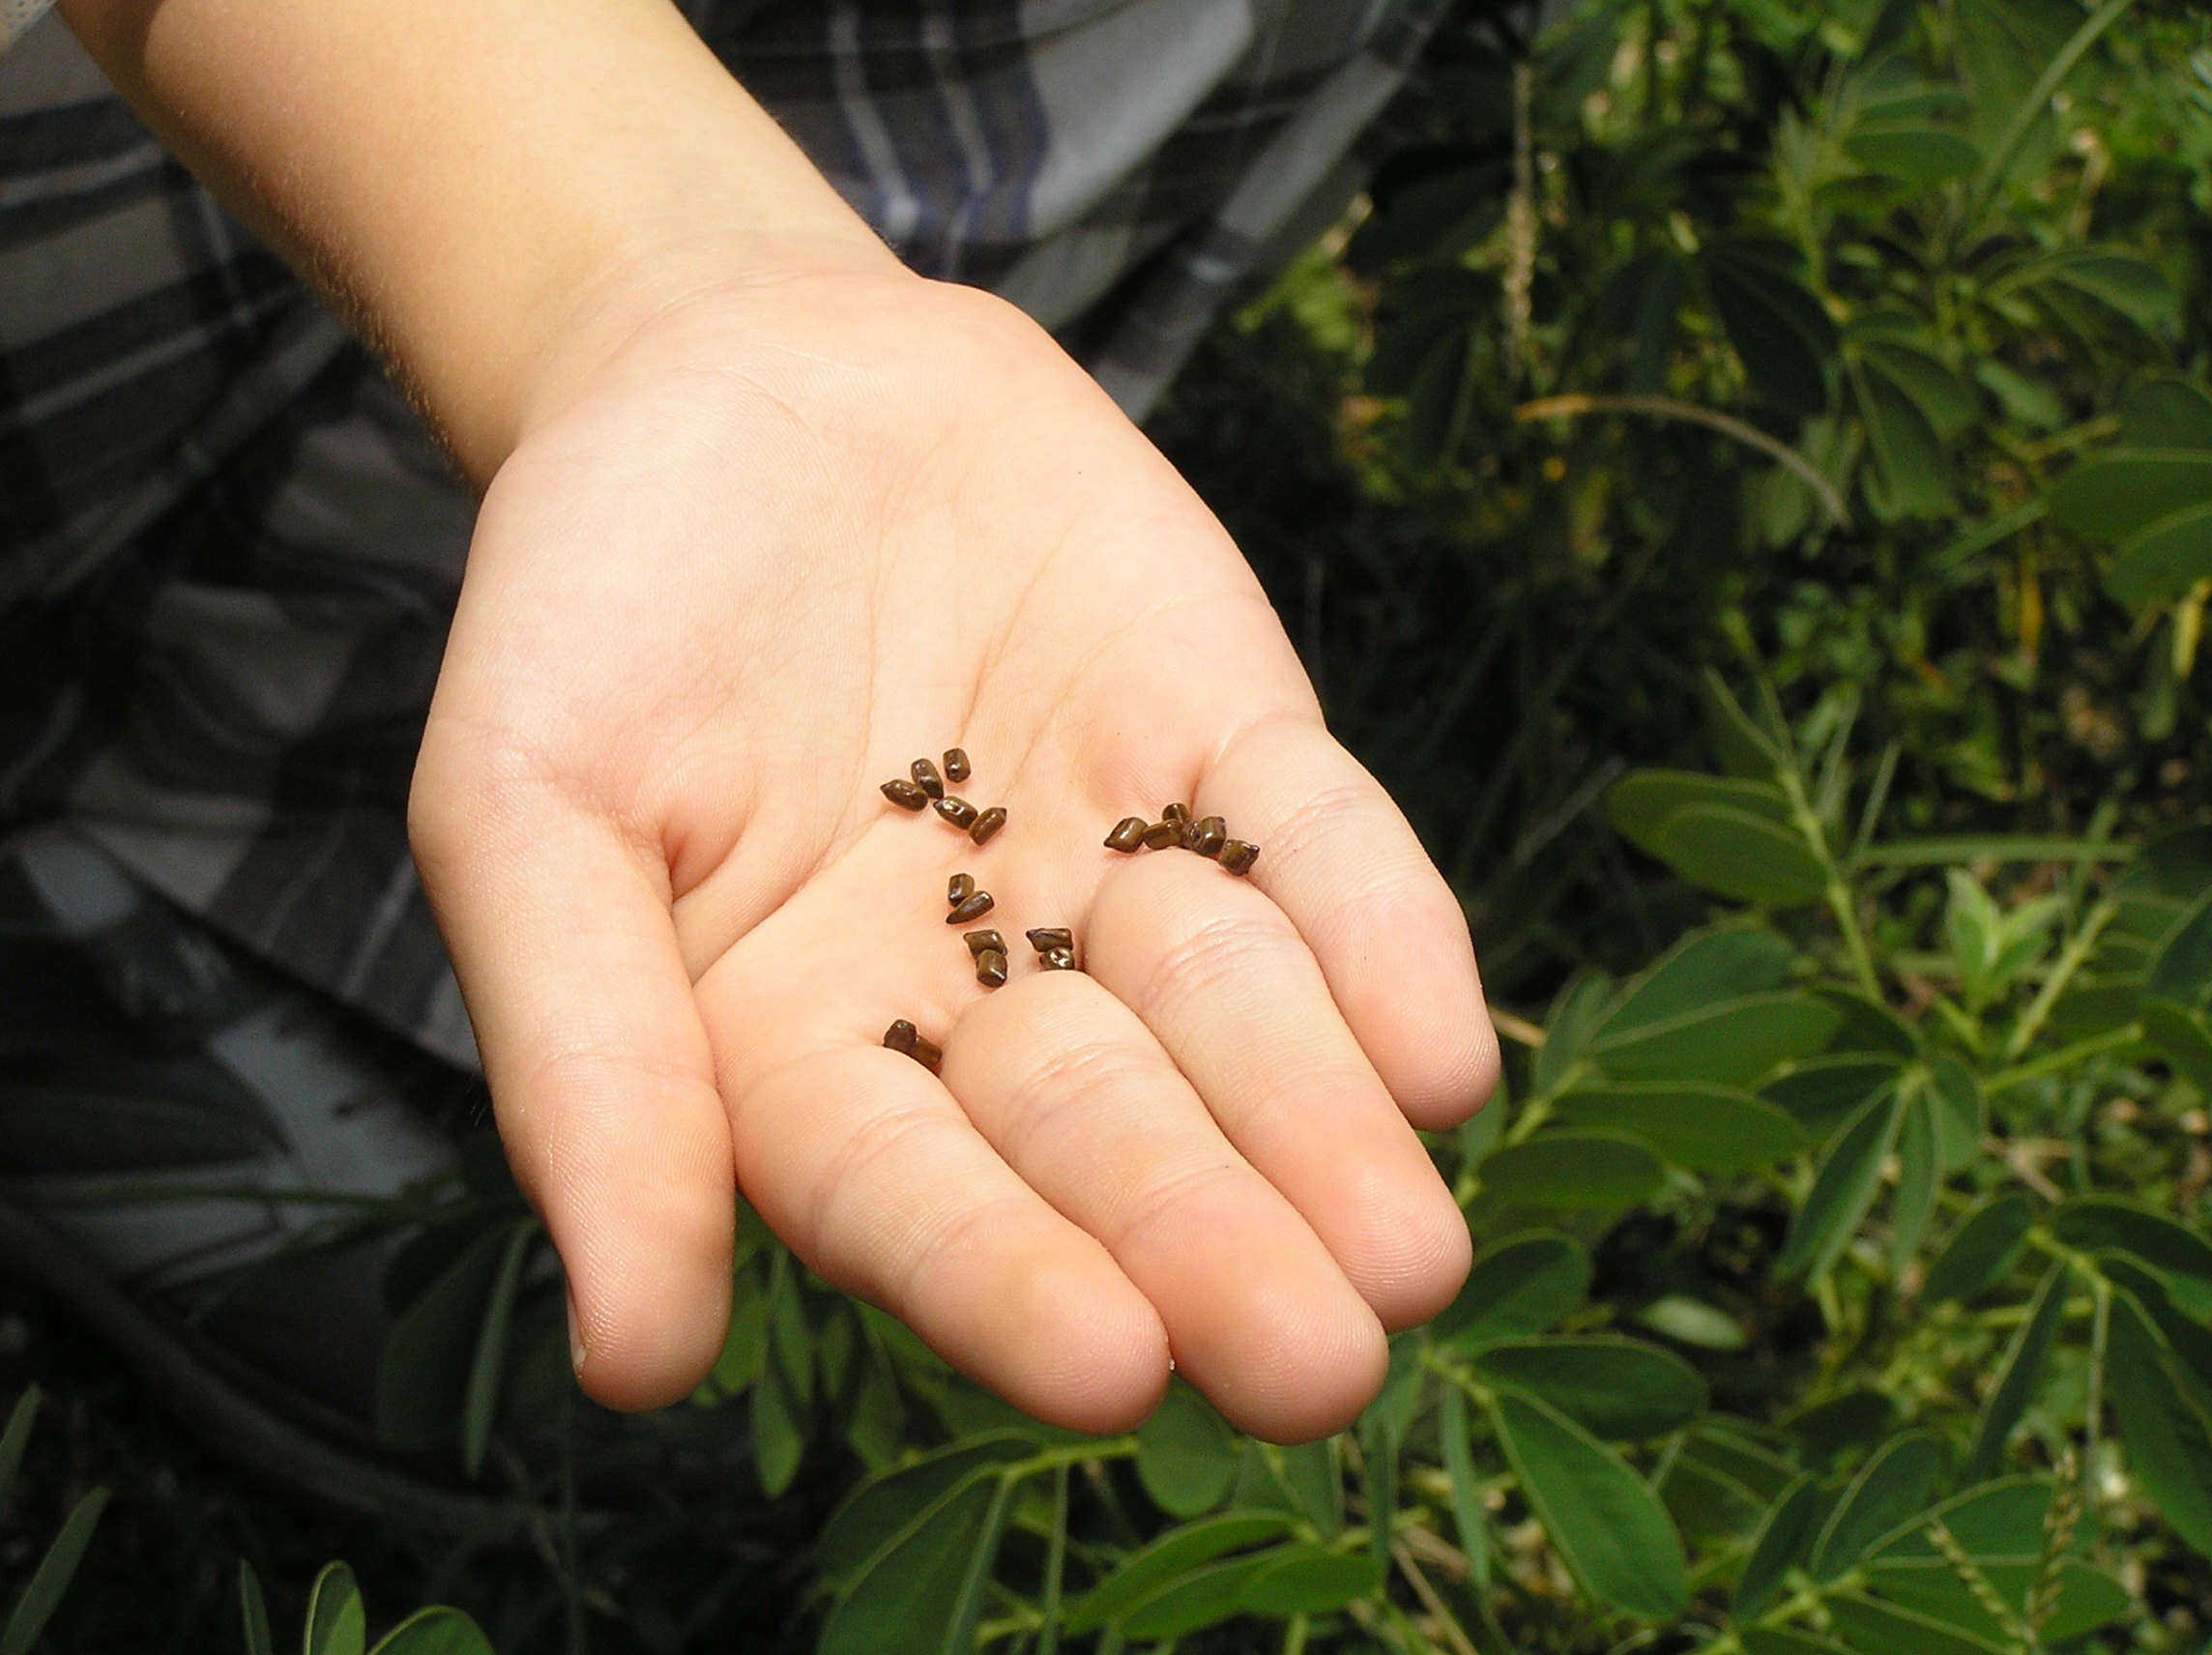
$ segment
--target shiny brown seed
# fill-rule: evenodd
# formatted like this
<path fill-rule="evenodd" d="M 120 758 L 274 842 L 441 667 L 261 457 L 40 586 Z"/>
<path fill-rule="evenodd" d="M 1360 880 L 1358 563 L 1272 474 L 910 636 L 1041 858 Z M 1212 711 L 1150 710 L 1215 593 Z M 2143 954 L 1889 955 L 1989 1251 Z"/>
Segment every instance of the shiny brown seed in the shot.
<path fill-rule="evenodd" d="M 959 798 L 948 796 L 935 801 L 933 807 L 941 817 L 955 827 L 964 830 L 972 828 L 979 819 L 979 814 L 973 804 Z"/>
<path fill-rule="evenodd" d="M 1126 854 L 1133 853 L 1141 848 L 1148 825 L 1143 818 L 1132 816 L 1119 822 L 1104 841 L 1107 848 Z"/>
<path fill-rule="evenodd" d="M 994 806 L 984 810 L 968 829 L 971 837 L 977 846 L 985 845 L 1007 822 L 1007 813 L 1004 807 Z"/>
<path fill-rule="evenodd" d="M 1217 857 L 1223 868 L 1235 875 L 1243 875 L 1252 867 L 1260 853 L 1260 847 L 1240 840 L 1225 840 Z"/>
<path fill-rule="evenodd" d="M 917 1037 L 916 1049 L 912 1055 L 933 1074 L 939 1072 L 942 1060 L 942 1051 L 937 1045 L 925 1039 Z"/>
<path fill-rule="evenodd" d="M 980 917 L 994 907 L 994 899 L 989 892 L 975 889 L 955 906 L 946 920 L 950 924 L 966 924 Z"/>
<path fill-rule="evenodd" d="M 1179 845 L 1181 841 L 1184 824 L 1174 820 L 1164 820 L 1148 827 L 1141 839 L 1146 849 L 1157 850 Z"/>
<path fill-rule="evenodd" d="M 897 778 L 882 784 L 882 792 L 892 802 L 909 811 L 920 811 L 929 801 L 928 797 L 915 784 L 903 778 Z"/>
<path fill-rule="evenodd" d="M 946 780 L 954 785 L 964 782 L 970 777 L 971 769 L 968 757 L 963 749 L 956 747 L 944 752 L 944 773 Z"/>
<path fill-rule="evenodd" d="M 1072 931 L 1067 928 L 1036 928 L 1026 931 L 1026 938 L 1039 953 L 1055 948 L 1071 948 L 1073 942 Z"/>
<path fill-rule="evenodd" d="M 1218 816 L 1209 816 L 1199 821 L 1194 825 L 1187 847 L 1203 856 L 1217 857 L 1227 842 L 1225 819 Z"/>
<path fill-rule="evenodd" d="M 1181 823 L 1190 820 L 1190 809 L 1184 804 L 1178 802 L 1165 805 L 1160 812 L 1162 821 Z"/>
<path fill-rule="evenodd" d="M 884 1036 L 883 1043 L 887 1048 L 911 1056 L 916 1055 L 919 1041 L 918 1031 L 915 1024 L 905 1019 L 898 1019 L 891 1024 Z"/>
<path fill-rule="evenodd" d="M 980 929 L 965 933 L 963 939 L 973 955 L 979 955 L 985 951 L 1005 952 L 1005 944 L 1000 932 L 995 929 Z"/>
<path fill-rule="evenodd" d="M 975 973 L 977 981 L 988 987 L 1002 986 L 1007 979 L 1007 957 L 1004 952 L 997 950 L 986 950 L 975 955 Z"/>
<path fill-rule="evenodd" d="M 1041 969 L 1052 971 L 1067 971 L 1076 969 L 1074 954 L 1070 948 L 1060 947 L 1046 950 L 1040 955 L 1039 962 Z"/>
<path fill-rule="evenodd" d="M 965 872 L 953 874 L 948 881 L 946 898 L 948 905 L 956 906 L 965 901 L 974 893 L 976 887 L 974 878 Z"/>
<path fill-rule="evenodd" d="M 915 760 L 911 768 L 911 774 L 915 783 L 930 799 L 937 800 L 945 798 L 945 789 L 943 781 L 932 762 L 925 758 Z"/>

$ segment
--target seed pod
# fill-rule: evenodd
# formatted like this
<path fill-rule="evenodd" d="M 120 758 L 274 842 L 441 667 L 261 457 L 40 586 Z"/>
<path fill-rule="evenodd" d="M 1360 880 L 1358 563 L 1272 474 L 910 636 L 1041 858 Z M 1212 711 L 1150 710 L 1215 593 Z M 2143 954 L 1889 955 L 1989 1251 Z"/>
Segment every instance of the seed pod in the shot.
<path fill-rule="evenodd" d="M 881 792 L 892 802 L 909 811 L 920 811 L 930 800 L 918 786 L 903 778 L 896 778 L 882 784 Z"/>
<path fill-rule="evenodd" d="M 1111 831 L 1104 842 L 1107 848 L 1126 854 L 1135 852 L 1141 847 L 1148 825 L 1143 818 L 1133 816 L 1122 819 Z"/>
<path fill-rule="evenodd" d="M 986 844 L 1007 822 L 1007 813 L 1004 807 L 994 806 L 985 810 L 976 818 L 969 828 L 970 837 L 978 846 Z"/>
<path fill-rule="evenodd" d="M 963 872 L 952 875 L 948 881 L 946 898 L 948 905 L 956 906 L 965 901 L 974 893 L 976 887 L 974 878 Z"/>
<path fill-rule="evenodd" d="M 1184 823 L 1176 821 L 1164 820 L 1147 827 L 1142 837 L 1142 842 L 1146 849 L 1158 850 L 1180 844 L 1182 838 Z"/>
<path fill-rule="evenodd" d="M 1005 945 L 1000 932 L 995 929 L 980 929 L 965 933 L 963 939 L 973 956 L 988 951 L 1005 953 Z"/>
<path fill-rule="evenodd" d="M 914 1023 L 903 1018 L 894 1021 L 889 1027 L 883 1039 L 884 1047 L 911 1056 L 916 1055 L 919 1041 L 918 1031 Z"/>
<path fill-rule="evenodd" d="M 966 924 L 980 917 L 994 907 L 994 899 L 989 892 L 978 889 L 975 889 L 956 905 L 946 918 L 947 924 Z"/>
<path fill-rule="evenodd" d="M 912 1055 L 927 1069 L 934 1074 L 939 1072 L 942 1060 L 942 1051 L 938 1046 L 924 1038 L 917 1037 L 915 1051 Z"/>
<path fill-rule="evenodd" d="M 964 783 L 969 777 L 971 772 L 970 760 L 963 749 L 956 747 L 944 752 L 944 773 L 946 780 L 953 784 Z"/>
<path fill-rule="evenodd" d="M 1188 848 L 1209 857 L 1218 857 L 1227 840 L 1225 820 L 1219 816 L 1209 816 L 1199 821 L 1194 825 L 1188 843 Z"/>
<path fill-rule="evenodd" d="M 1073 944 L 1072 931 L 1067 928 L 1037 928 L 1026 931 L 1026 937 L 1034 949 L 1041 953 L 1054 948 L 1071 948 Z"/>
<path fill-rule="evenodd" d="M 1190 820 L 1190 811 L 1185 804 L 1175 802 L 1163 807 L 1160 814 L 1162 821 L 1179 823 Z"/>
<path fill-rule="evenodd" d="M 1004 952 L 997 950 L 985 950 L 975 955 L 975 973 L 977 981 L 987 987 L 995 988 L 1004 984 L 1007 977 L 1007 957 Z"/>
<path fill-rule="evenodd" d="M 1046 950 L 1040 955 L 1039 962 L 1041 969 L 1051 971 L 1070 971 L 1076 969 L 1075 960 L 1072 950 L 1063 946 Z"/>
<path fill-rule="evenodd" d="M 1230 839 L 1225 841 L 1217 857 L 1221 864 L 1230 873 L 1240 876 L 1248 872 L 1260 855 L 1260 847 L 1240 840 Z"/>
<path fill-rule="evenodd" d="M 927 758 L 915 760 L 911 768 L 911 774 L 916 785 L 932 800 L 945 798 L 944 784 L 934 765 Z"/>
<path fill-rule="evenodd" d="M 972 828 L 979 819 L 979 813 L 972 803 L 956 797 L 949 796 L 935 800 L 933 807 L 941 817 L 955 827 L 964 830 Z"/>

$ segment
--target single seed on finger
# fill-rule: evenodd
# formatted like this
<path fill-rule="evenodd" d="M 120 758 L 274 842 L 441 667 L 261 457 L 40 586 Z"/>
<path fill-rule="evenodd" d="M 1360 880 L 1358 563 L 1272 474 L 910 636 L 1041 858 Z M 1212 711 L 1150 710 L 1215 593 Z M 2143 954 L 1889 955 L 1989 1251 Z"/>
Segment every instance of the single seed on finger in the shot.
<path fill-rule="evenodd" d="M 975 892 L 976 886 L 973 876 L 963 872 L 951 876 L 947 885 L 946 898 L 948 905 L 957 906 L 965 901 Z"/>
<path fill-rule="evenodd" d="M 995 929 L 980 929 L 965 933 L 963 939 L 973 955 L 979 955 L 988 951 L 1005 953 L 1005 945 L 1000 932 Z"/>
<path fill-rule="evenodd" d="M 964 830 L 972 828 L 979 819 L 979 814 L 974 804 L 956 797 L 949 796 L 935 800 L 933 807 L 944 819 L 955 827 Z"/>
<path fill-rule="evenodd" d="M 916 1049 L 912 1055 L 926 1068 L 934 1074 L 939 1072 L 942 1060 L 942 1051 L 938 1046 L 924 1038 L 917 1037 Z"/>
<path fill-rule="evenodd" d="M 1227 841 L 1225 819 L 1219 816 L 1208 816 L 1194 825 L 1187 848 L 1208 857 L 1218 857 Z"/>
<path fill-rule="evenodd" d="M 911 1056 L 916 1055 L 919 1042 L 918 1031 L 913 1022 L 902 1018 L 894 1021 L 884 1035 L 883 1043 L 887 1048 Z"/>
<path fill-rule="evenodd" d="M 915 760 L 911 768 L 911 774 L 916 785 L 931 799 L 942 799 L 945 796 L 944 784 L 934 765 L 927 758 Z"/>
<path fill-rule="evenodd" d="M 1160 814 L 1162 821 L 1181 823 L 1190 819 L 1189 806 L 1176 801 L 1163 807 Z"/>
<path fill-rule="evenodd" d="M 956 747 L 944 752 L 944 774 L 948 783 L 957 784 L 967 781 L 971 772 L 970 763 L 967 755 L 963 749 Z"/>
<path fill-rule="evenodd" d="M 980 917 L 994 907 L 994 899 L 988 891 L 975 889 L 956 905 L 946 918 L 947 924 L 965 924 Z"/>
<path fill-rule="evenodd" d="M 1041 953 L 1054 948 L 1071 948 L 1073 944 L 1072 930 L 1062 927 L 1030 929 L 1026 933 L 1026 937 L 1035 950 Z"/>
<path fill-rule="evenodd" d="M 1162 849 L 1180 844 L 1184 824 L 1174 820 L 1164 820 L 1148 826 L 1142 837 L 1145 848 L 1152 850 Z"/>
<path fill-rule="evenodd" d="M 975 973 L 977 981 L 988 987 L 1002 986 L 1007 979 L 1007 956 L 1001 950 L 985 950 L 975 955 Z"/>
<path fill-rule="evenodd" d="M 1007 822 L 1007 813 L 1004 807 L 994 806 L 985 810 L 976 818 L 969 828 L 970 837 L 978 846 L 986 844 Z"/>
<path fill-rule="evenodd" d="M 918 787 L 904 778 L 896 778 L 882 784 L 881 792 L 892 802 L 909 811 L 920 811 L 929 802 L 928 796 Z"/>
<path fill-rule="evenodd" d="M 1110 832 L 1104 842 L 1107 848 L 1126 854 L 1133 853 L 1141 848 L 1148 825 L 1143 818 L 1133 816 L 1122 819 Z"/>
<path fill-rule="evenodd" d="M 1077 969 L 1072 948 L 1055 947 L 1042 952 L 1039 959 L 1040 968 L 1050 971 L 1069 971 Z"/>
<path fill-rule="evenodd" d="M 1240 840 L 1229 839 L 1223 844 L 1218 856 L 1219 863 L 1232 874 L 1242 876 L 1252 867 L 1260 853 L 1260 847 Z"/>

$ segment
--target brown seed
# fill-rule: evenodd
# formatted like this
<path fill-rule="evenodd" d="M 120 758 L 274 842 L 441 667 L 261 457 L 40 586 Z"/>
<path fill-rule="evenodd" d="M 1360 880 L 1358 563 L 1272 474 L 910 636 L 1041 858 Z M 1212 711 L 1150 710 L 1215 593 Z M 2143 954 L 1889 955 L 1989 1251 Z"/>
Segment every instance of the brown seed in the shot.
<path fill-rule="evenodd" d="M 965 933 L 963 938 L 973 956 L 988 951 L 1005 953 L 1005 944 L 1000 932 L 995 929 L 980 929 Z"/>
<path fill-rule="evenodd" d="M 964 830 L 972 828 L 979 819 L 979 814 L 973 804 L 956 797 L 948 796 L 936 800 L 933 807 L 944 819 L 955 827 Z"/>
<path fill-rule="evenodd" d="M 1184 824 L 1174 820 L 1164 820 L 1150 826 L 1145 829 L 1142 839 L 1145 848 L 1154 850 L 1164 849 L 1181 843 Z"/>
<path fill-rule="evenodd" d="M 1224 842 L 1218 854 L 1220 864 L 1234 875 L 1243 875 L 1252 867 L 1260 853 L 1260 846 L 1230 838 Z"/>
<path fill-rule="evenodd" d="M 1199 821 L 1194 825 L 1187 847 L 1203 856 L 1217 857 L 1227 842 L 1225 819 L 1218 816 L 1209 816 Z"/>
<path fill-rule="evenodd" d="M 1046 950 L 1040 955 L 1039 962 L 1041 969 L 1052 971 L 1067 971 L 1076 969 L 1073 952 L 1070 948 L 1060 947 Z"/>
<path fill-rule="evenodd" d="M 942 1051 L 938 1046 L 924 1038 L 917 1037 L 916 1050 L 912 1055 L 933 1074 L 939 1072 L 942 1060 Z"/>
<path fill-rule="evenodd" d="M 882 1040 L 885 1047 L 911 1056 L 916 1055 L 919 1041 L 917 1026 L 904 1018 L 893 1021 Z"/>
<path fill-rule="evenodd" d="M 1054 948 L 1071 948 L 1073 942 L 1072 931 L 1067 928 L 1037 928 L 1026 931 L 1026 937 L 1034 949 L 1041 953 Z"/>
<path fill-rule="evenodd" d="M 911 774 L 916 785 L 932 800 L 945 798 L 944 783 L 935 767 L 927 758 L 915 760 L 911 768 Z"/>
<path fill-rule="evenodd" d="M 988 987 L 1002 986 L 1007 979 L 1007 957 L 1004 952 L 997 950 L 986 950 L 975 955 L 975 973 L 977 981 Z"/>
<path fill-rule="evenodd" d="M 1184 804 L 1178 802 L 1169 804 L 1163 807 L 1160 814 L 1163 821 L 1181 823 L 1191 819 L 1188 807 Z"/>
<path fill-rule="evenodd" d="M 882 784 L 882 792 L 892 802 L 909 811 L 919 811 L 929 802 L 928 798 L 917 785 L 903 778 L 897 778 Z"/>
<path fill-rule="evenodd" d="M 972 876 L 964 872 L 954 874 L 948 881 L 946 898 L 948 905 L 956 906 L 968 899 L 976 890 L 975 882 Z"/>
<path fill-rule="evenodd" d="M 986 891 L 975 889 L 954 907 L 946 918 L 947 924 L 966 924 L 980 917 L 994 907 L 994 898 Z"/>
<path fill-rule="evenodd" d="M 1104 841 L 1107 848 L 1126 854 L 1136 852 L 1141 846 L 1149 824 L 1141 817 L 1130 816 L 1120 821 Z"/>
<path fill-rule="evenodd" d="M 944 772 L 946 780 L 953 784 L 964 783 L 969 777 L 971 772 L 970 760 L 963 749 L 956 747 L 944 752 Z"/>
<path fill-rule="evenodd" d="M 970 836 L 977 846 L 985 845 L 1007 822 L 1007 813 L 1004 807 L 994 806 L 983 811 L 969 828 Z"/>

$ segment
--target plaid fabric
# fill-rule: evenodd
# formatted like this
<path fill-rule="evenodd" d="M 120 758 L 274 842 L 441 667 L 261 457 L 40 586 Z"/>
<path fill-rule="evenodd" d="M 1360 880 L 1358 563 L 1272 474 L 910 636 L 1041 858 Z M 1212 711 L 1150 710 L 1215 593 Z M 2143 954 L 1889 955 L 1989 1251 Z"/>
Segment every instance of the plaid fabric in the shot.
<path fill-rule="evenodd" d="M 53 17 L 5 0 L 0 55 L 0 826 L 57 820 L 218 931 L 455 1064 L 476 1061 L 469 1027 L 406 852 L 406 786 L 473 524 L 473 503 L 382 373 L 328 311 L 158 146 Z M 1127 410 L 1142 418 L 1229 291 L 1327 223 L 1358 187 L 1355 140 L 1400 86 L 1443 0 L 681 0 L 700 35 L 792 132 L 841 191 L 917 271 L 995 288 L 1062 334 Z"/>

